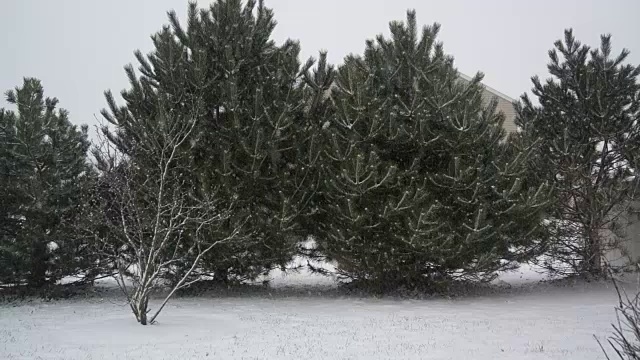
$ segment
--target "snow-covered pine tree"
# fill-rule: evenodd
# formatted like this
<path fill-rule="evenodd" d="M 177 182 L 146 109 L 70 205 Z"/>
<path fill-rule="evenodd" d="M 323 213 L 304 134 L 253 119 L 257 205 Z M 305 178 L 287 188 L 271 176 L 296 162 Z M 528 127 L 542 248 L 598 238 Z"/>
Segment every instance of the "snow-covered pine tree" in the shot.
<path fill-rule="evenodd" d="M 605 231 L 618 232 L 622 215 L 629 210 L 630 201 L 637 191 L 638 180 L 634 175 L 640 151 L 640 86 L 638 79 L 640 67 L 624 64 L 629 53 L 626 49 L 617 56 L 612 56 L 611 37 L 602 35 L 600 49 L 592 49 L 576 40 L 571 30 L 567 30 L 563 41 L 556 41 L 554 50 L 549 51 L 550 61 L 548 68 L 551 77 L 543 83 L 538 77 L 532 77 L 533 87 L 532 92 L 540 105 L 536 105 L 525 93 L 517 109 L 516 123 L 522 130 L 516 137 L 518 142 L 527 146 L 535 145 L 535 156 L 531 158 L 530 175 L 539 181 L 547 181 L 557 189 L 556 201 L 550 212 L 547 229 L 550 236 L 549 256 L 544 264 L 553 271 L 598 275 L 603 275 L 603 256 L 614 244 L 605 242 Z"/>
<path fill-rule="evenodd" d="M 332 93 L 335 109 L 328 128 L 330 143 L 323 158 L 325 207 L 328 222 L 319 238 L 322 251 L 338 262 L 338 269 L 344 276 L 361 280 L 372 280 L 375 285 L 383 288 L 403 285 L 416 286 L 435 279 L 454 276 L 489 278 L 496 271 L 528 258 L 535 247 L 536 232 L 547 200 L 545 186 L 529 190 L 520 186 L 527 151 L 509 157 L 502 127 L 503 116 L 495 112 L 495 105 L 483 106 L 481 77 L 479 73 L 469 82 L 461 81 L 452 58 L 444 53 L 442 44 L 436 41 L 439 25 L 427 26 L 418 34 L 415 12 L 409 11 L 406 23 L 391 22 L 391 39 L 381 36 L 367 42 L 364 56 L 348 56 L 338 71 L 335 89 Z"/>
<path fill-rule="evenodd" d="M 59 101 L 55 98 L 44 98 L 42 83 L 35 78 L 25 78 L 22 86 L 6 93 L 8 103 L 16 106 L 17 111 L 0 109 L 0 185 L 0 282 L 19 284 L 26 282 L 31 287 L 38 288 L 58 280 L 64 275 L 73 275 L 91 265 L 90 254 L 75 234 L 72 225 L 78 218 L 83 199 L 83 185 L 89 172 L 86 155 L 89 145 L 86 125 L 79 129 L 69 121 L 67 111 L 55 108 Z"/>
<path fill-rule="evenodd" d="M 117 130 L 108 137 L 124 151 L 135 146 L 137 134 L 127 130 L 131 123 L 153 118 L 154 109 L 147 101 L 162 92 L 175 110 L 188 111 L 196 100 L 203 103 L 205 109 L 188 143 L 188 150 L 193 158 L 192 179 L 197 187 L 216 189 L 218 196 L 235 204 L 233 214 L 219 231 L 231 231 L 242 221 L 245 241 L 225 244 L 206 256 L 200 270 L 221 280 L 252 278 L 278 265 L 284 265 L 291 259 L 299 239 L 304 235 L 299 218 L 307 209 L 318 182 L 314 165 L 320 151 L 317 147 L 315 126 L 309 115 L 315 111 L 310 105 L 314 93 L 326 92 L 327 84 L 310 84 L 304 77 L 312 62 L 302 67 L 298 59 L 300 49 L 298 43 L 288 40 L 277 46 L 271 37 L 275 24 L 272 11 L 261 2 L 247 1 L 244 7 L 240 0 L 219 0 L 206 9 L 198 9 L 195 3 L 189 6 L 187 26 L 183 28 L 174 12 L 169 13 L 170 26 L 166 26 L 153 37 L 154 50 L 146 56 L 136 52 L 141 75 L 137 76 L 131 66 L 127 67 L 131 88 L 122 93 L 127 105 L 120 110 L 111 95 L 107 95 L 111 115 L 104 113 Z M 212 239 L 222 234 L 211 234 Z"/>

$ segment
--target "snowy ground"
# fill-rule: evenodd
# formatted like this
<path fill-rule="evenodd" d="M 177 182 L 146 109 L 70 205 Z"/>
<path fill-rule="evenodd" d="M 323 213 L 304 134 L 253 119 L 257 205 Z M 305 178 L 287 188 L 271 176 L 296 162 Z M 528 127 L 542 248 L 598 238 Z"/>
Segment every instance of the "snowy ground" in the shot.
<path fill-rule="evenodd" d="M 533 284 L 540 276 L 527 270 L 504 275 L 501 280 L 511 285 L 496 291 L 456 299 L 402 300 L 348 297 L 330 289 L 336 285 L 330 280 L 303 273 L 286 277 L 281 274 L 274 274 L 270 289 L 242 295 L 215 295 L 204 297 L 183 297 L 172 300 L 161 315 L 157 325 L 144 327 L 136 324 L 126 305 L 113 289 L 85 298 L 51 302 L 34 301 L 0 306 L 0 359 L 342 359 L 604 359 L 593 336 L 606 336 L 614 319 L 615 292 L 605 283 L 563 285 Z"/>

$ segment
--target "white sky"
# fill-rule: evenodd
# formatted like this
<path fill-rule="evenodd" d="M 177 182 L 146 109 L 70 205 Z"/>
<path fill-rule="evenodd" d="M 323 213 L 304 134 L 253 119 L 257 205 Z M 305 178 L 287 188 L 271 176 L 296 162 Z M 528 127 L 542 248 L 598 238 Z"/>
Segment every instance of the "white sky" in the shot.
<path fill-rule="evenodd" d="M 640 64 L 640 0 L 446 0 L 266 0 L 267 6 L 273 8 L 278 24 L 273 37 L 280 43 L 287 37 L 300 40 L 303 58 L 316 55 L 319 49 L 328 49 L 330 62 L 336 64 L 350 52 L 361 53 L 366 39 L 388 32 L 388 21 L 403 20 L 407 9 L 416 9 L 419 24 L 442 23 L 440 40 L 444 42 L 446 52 L 453 55 L 461 72 L 471 75 L 480 70 L 485 73 L 486 84 L 514 98 L 530 89 L 530 76 L 537 74 L 546 77 L 547 52 L 563 34 L 563 29 L 572 27 L 578 40 L 593 46 L 599 45 L 599 34 L 611 32 L 616 53 L 625 47 L 631 50 L 630 63 Z M 102 92 L 110 88 L 116 93 L 127 86 L 123 65 L 136 62 L 132 52 L 137 48 L 147 53 L 151 48 L 150 35 L 167 23 L 166 10 L 175 9 L 183 18 L 187 8 L 187 0 L 0 0 L 0 88 L 2 92 L 21 84 L 23 76 L 40 77 L 45 88 L 45 95 L 59 98 L 61 106 L 70 111 L 72 122 L 94 125 L 101 109 L 106 106 Z M 210 1 L 200 0 L 200 6 L 207 6 Z M 7 105 L 2 97 L 0 107 Z"/>

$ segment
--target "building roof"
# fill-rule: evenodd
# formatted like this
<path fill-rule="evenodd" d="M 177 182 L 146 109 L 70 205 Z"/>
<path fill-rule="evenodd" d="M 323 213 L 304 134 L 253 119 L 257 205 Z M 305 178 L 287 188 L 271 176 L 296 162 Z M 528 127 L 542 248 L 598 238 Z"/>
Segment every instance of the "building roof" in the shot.
<path fill-rule="evenodd" d="M 510 102 L 515 102 L 515 99 L 489 86 L 484 83 L 482 83 L 486 91 L 487 91 L 494 95 L 504 99 Z M 459 76 L 463 79 L 467 81 L 471 81 L 473 79 L 466 74 L 460 73 L 459 72 Z"/>

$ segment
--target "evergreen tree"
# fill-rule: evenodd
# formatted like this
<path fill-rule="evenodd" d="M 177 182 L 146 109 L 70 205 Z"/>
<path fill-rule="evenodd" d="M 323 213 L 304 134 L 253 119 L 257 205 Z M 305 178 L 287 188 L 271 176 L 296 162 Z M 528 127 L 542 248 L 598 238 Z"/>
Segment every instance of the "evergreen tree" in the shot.
<path fill-rule="evenodd" d="M 26 280 L 31 287 L 38 287 L 54 282 L 65 275 L 72 275 L 88 266 L 86 248 L 75 236 L 71 225 L 78 215 L 83 199 L 82 185 L 89 170 L 86 161 L 86 152 L 89 146 L 86 125 L 79 129 L 68 120 L 68 112 L 56 108 L 58 100 L 54 98 L 44 98 L 42 85 L 38 79 L 25 78 L 23 86 L 7 93 L 7 101 L 17 107 L 17 112 L 0 109 L 0 188 L 0 211 L 2 232 L 0 236 L 0 282 L 22 283 Z"/>
<path fill-rule="evenodd" d="M 205 107 L 186 149 L 194 159 L 191 179 L 196 187 L 215 189 L 218 196 L 234 203 L 234 214 L 220 231 L 229 232 L 250 215 L 244 227 L 245 241 L 226 244 L 206 256 L 202 270 L 221 280 L 252 278 L 278 265 L 284 265 L 290 260 L 298 241 L 304 234 L 300 219 L 307 209 L 318 183 L 314 165 L 319 153 L 313 129 L 318 127 L 310 121 L 313 106 L 306 99 L 310 93 L 327 91 L 322 86 L 308 87 L 304 76 L 312 63 L 302 67 L 298 59 L 300 47 L 297 43 L 289 40 L 279 46 L 270 38 L 275 25 L 272 11 L 261 2 L 249 1 L 243 6 L 241 0 L 219 0 L 206 9 L 198 9 L 195 3 L 189 6 L 187 27 L 183 28 L 173 11 L 169 13 L 170 26 L 166 26 L 153 37 L 155 50 L 147 56 L 136 53 L 141 75 L 137 76 L 131 66 L 125 68 L 132 87 L 122 93 L 127 105 L 119 109 L 111 95 L 107 94 L 110 111 L 104 111 L 105 118 L 118 129 L 108 137 L 125 153 L 133 151 L 142 132 L 129 130 L 138 123 L 154 128 L 154 107 L 149 104 L 160 94 L 170 101 L 173 111 L 189 112 L 195 102 L 202 102 Z"/>
<path fill-rule="evenodd" d="M 483 106 L 480 73 L 468 83 L 460 79 L 452 58 L 444 53 L 442 44 L 436 41 L 439 25 L 428 26 L 418 33 L 414 11 L 409 11 L 406 23 L 391 22 L 391 39 L 381 36 L 367 42 L 364 56 L 348 56 L 338 72 L 332 97 L 336 107 L 326 131 L 330 143 L 324 158 L 324 192 L 328 225 L 324 226 L 320 240 L 322 251 L 338 261 L 340 273 L 350 278 L 375 281 L 380 286 L 418 285 L 434 279 L 455 276 L 490 278 L 494 272 L 526 259 L 534 253 L 538 228 L 546 199 L 545 187 L 529 190 L 521 186 L 527 150 L 510 157 L 502 126 L 503 116 L 495 111 L 496 105 Z"/>
<path fill-rule="evenodd" d="M 517 136 L 518 143 L 535 148 L 535 156 L 531 158 L 530 173 L 532 181 L 546 181 L 554 185 L 558 193 L 547 223 L 550 239 L 549 258 L 545 265 L 555 271 L 567 271 L 575 273 L 601 275 L 603 270 L 603 257 L 613 244 L 606 241 L 605 232 L 619 233 L 620 217 L 629 209 L 630 201 L 637 189 L 637 181 L 631 170 L 636 167 L 640 148 L 640 85 L 637 80 L 640 68 L 624 63 L 629 53 L 624 49 L 618 56 L 612 57 L 611 36 L 602 36 L 600 49 L 592 49 L 576 40 L 571 30 L 566 30 L 564 41 L 556 41 L 554 50 L 549 51 L 550 62 L 547 67 L 551 76 L 544 84 L 538 77 L 532 77 L 533 87 L 532 92 L 538 101 L 537 106 L 525 93 L 518 107 L 516 123 L 522 130 Z"/>

